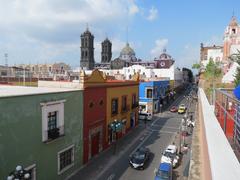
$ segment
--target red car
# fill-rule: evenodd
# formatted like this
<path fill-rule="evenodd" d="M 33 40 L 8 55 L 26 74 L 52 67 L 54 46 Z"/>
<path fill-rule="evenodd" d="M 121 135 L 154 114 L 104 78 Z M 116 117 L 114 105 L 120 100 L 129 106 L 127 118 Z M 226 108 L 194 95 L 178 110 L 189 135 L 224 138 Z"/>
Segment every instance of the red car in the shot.
<path fill-rule="evenodd" d="M 172 106 L 170 110 L 170 112 L 177 112 L 178 110 L 179 109 L 175 106 Z"/>

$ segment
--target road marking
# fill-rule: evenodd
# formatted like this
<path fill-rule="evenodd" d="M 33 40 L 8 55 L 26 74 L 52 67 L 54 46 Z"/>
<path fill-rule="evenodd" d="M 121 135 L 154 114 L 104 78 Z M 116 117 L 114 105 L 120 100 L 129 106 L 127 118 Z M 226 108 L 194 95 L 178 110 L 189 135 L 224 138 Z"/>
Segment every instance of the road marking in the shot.
<path fill-rule="evenodd" d="M 107 179 L 108 180 L 113 180 L 115 176 L 115 174 L 111 174 Z"/>
<path fill-rule="evenodd" d="M 157 132 L 164 133 L 168 133 L 173 134 L 177 132 L 172 131 L 163 131 L 155 129 L 151 129 L 152 132 Z"/>
<path fill-rule="evenodd" d="M 140 140 L 142 141 L 131 153 L 130 155 L 132 155 L 136 150 L 142 146 L 145 142 L 153 133 L 153 131 L 151 131 L 148 135 L 139 139 Z M 143 138 L 145 139 L 142 139 Z"/>
<path fill-rule="evenodd" d="M 165 126 L 159 125 L 155 125 L 151 127 L 157 127 L 170 129 L 179 130 L 179 127 L 173 126 Z"/>

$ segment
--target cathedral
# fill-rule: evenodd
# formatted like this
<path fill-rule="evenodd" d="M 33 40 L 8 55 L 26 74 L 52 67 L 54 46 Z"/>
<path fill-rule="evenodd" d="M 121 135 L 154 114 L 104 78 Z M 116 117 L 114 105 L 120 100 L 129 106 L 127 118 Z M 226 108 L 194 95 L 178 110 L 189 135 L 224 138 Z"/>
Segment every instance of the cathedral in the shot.
<path fill-rule="evenodd" d="M 112 60 L 112 45 L 111 41 L 107 38 L 101 43 L 101 62 L 96 62 L 95 64 L 94 55 L 94 37 L 87 27 L 85 32 L 81 35 L 81 56 L 80 65 L 81 69 L 87 70 L 100 69 L 120 69 L 134 65 L 141 65 L 148 68 L 169 68 L 174 62 L 174 61 L 171 56 L 166 53 L 165 49 L 163 53 L 159 58 L 155 58 L 154 61 L 141 61 L 143 60 L 137 58 L 135 52 L 128 42 L 126 44 L 121 51 L 119 57 L 116 58 Z"/>
<path fill-rule="evenodd" d="M 81 56 L 80 65 L 81 69 L 90 70 L 98 68 L 101 69 L 122 69 L 123 67 L 127 67 L 131 65 L 135 62 L 141 61 L 136 58 L 134 50 L 130 47 L 129 43 L 126 43 L 126 46 L 121 50 L 120 55 L 119 57 L 113 60 L 112 59 L 112 45 L 111 41 L 107 38 L 101 43 L 102 48 L 101 49 L 101 62 L 99 63 L 95 63 L 94 56 L 94 37 L 87 27 L 87 29 L 81 36 Z"/>

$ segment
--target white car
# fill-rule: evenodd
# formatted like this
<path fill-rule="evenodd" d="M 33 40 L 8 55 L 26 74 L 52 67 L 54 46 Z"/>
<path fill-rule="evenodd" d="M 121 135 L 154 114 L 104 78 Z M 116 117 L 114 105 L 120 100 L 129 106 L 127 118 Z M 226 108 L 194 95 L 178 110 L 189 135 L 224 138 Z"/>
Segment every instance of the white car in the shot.
<path fill-rule="evenodd" d="M 152 121 L 152 114 L 148 113 L 141 112 L 140 114 L 139 112 L 139 120 L 145 120 L 145 119 L 150 121 L 151 119 Z"/>
<path fill-rule="evenodd" d="M 161 158 L 161 163 L 168 163 L 172 164 L 173 167 L 176 167 L 177 163 L 178 165 L 179 160 L 179 156 L 177 154 L 177 146 L 175 145 L 169 145 L 166 149 L 162 154 L 163 154 Z"/>

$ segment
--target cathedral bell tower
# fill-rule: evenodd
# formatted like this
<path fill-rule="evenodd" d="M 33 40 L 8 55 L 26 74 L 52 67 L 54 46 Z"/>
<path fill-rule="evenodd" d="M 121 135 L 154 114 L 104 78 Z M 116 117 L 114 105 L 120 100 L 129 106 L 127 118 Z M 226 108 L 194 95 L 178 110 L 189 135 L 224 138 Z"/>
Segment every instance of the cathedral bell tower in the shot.
<path fill-rule="evenodd" d="M 94 37 L 88 29 L 88 27 L 85 32 L 81 35 L 81 55 L 80 66 L 81 68 L 86 70 L 90 70 L 94 69 L 95 62 L 94 59 Z"/>
<path fill-rule="evenodd" d="M 112 55 L 112 44 L 108 38 L 107 38 L 102 42 L 102 46 L 101 59 L 101 63 L 109 63 L 111 61 Z"/>

